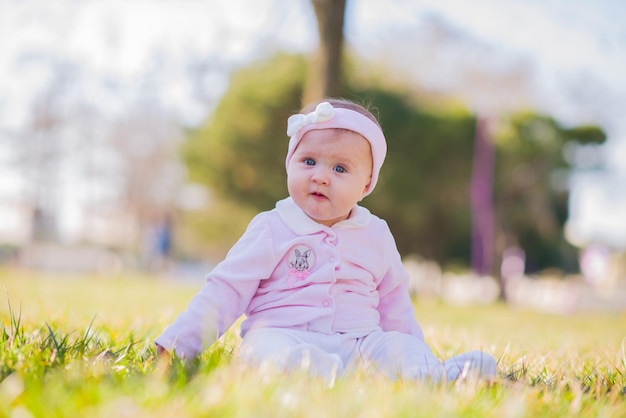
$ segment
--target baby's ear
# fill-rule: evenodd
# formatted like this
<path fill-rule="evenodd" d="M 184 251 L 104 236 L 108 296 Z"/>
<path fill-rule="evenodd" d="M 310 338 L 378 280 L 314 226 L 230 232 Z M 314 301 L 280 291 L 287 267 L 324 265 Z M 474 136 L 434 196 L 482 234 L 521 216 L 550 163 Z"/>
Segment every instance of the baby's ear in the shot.
<path fill-rule="evenodd" d="M 365 195 L 367 192 L 371 183 L 371 177 L 370 175 L 368 182 L 366 184 L 362 193 L 362 198 L 366 196 Z"/>

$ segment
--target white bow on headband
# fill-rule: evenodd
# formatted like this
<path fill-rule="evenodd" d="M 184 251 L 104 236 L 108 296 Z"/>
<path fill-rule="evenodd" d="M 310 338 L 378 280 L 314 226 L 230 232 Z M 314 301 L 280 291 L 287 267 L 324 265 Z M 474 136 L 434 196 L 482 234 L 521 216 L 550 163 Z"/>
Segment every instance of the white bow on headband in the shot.
<path fill-rule="evenodd" d="M 287 135 L 290 137 L 294 135 L 305 126 L 314 123 L 319 123 L 327 121 L 333 118 L 335 114 L 335 110 L 331 104 L 327 102 L 322 102 L 316 107 L 315 111 L 307 114 L 297 114 L 293 115 L 288 118 Z"/>

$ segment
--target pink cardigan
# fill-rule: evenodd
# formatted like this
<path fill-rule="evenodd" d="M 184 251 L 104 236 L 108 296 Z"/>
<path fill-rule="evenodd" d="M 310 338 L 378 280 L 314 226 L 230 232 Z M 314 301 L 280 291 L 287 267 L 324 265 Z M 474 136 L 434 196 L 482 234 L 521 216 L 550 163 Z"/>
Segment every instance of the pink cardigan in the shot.
<path fill-rule="evenodd" d="M 244 313 L 247 317 L 241 325 L 242 338 L 251 329 L 262 327 L 279 327 L 299 329 L 328 334 L 339 332 L 358 338 L 380 328 L 385 331 L 393 330 L 423 338 L 423 333 L 415 318 L 408 290 L 408 275 L 404 269 L 392 235 L 386 223 L 363 207 L 355 206 L 349 219 L 327 227 L 312 220 L 288 197 L 278 202 L 275 209 L 261 213 L 252 220 L 243 236 L 232 248 L 224 260 L 207 276 L 206 283 L 182 314 L 157 338 L 156 343 L 182 357 L 193 357 L 206 349 L 218 338 Z"/>

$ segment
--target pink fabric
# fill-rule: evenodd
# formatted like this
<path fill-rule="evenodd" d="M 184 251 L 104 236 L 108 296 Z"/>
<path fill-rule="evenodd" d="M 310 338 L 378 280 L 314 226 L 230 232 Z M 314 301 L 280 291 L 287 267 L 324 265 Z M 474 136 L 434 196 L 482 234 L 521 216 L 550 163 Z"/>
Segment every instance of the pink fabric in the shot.
<path fill-rule="evenodd" d="M 341 108 L 334 108 L 334 115 L 330 119 L 319 122 L 312 122 L 306 124 L 292 135 L 289 142 L 288 151 L 286 158 L 286 167 L 288 167 L 294 152 L 302 138 L 307 132 L 314 130 L 339 128 L 349 130 L 357 133 L 361 135 L 370 143 L 373 161 L 372 176 L 366 195 L 370 194 L 378 181 L 379 173 L 385 159 L 387 148 L 385 137 L 380 127 L 367 117 L 358 112 L 349 109 Z"/>
<path fill-rule="evenodd" d="M 355 206 L 349 219 L 340 222 L 330 228 L 312 221 L 295 204 L 290 197 L 277 203 L 275 210 L 258 214 L 251 222 L 247 230 L 221 263 L 207 277 L 206 284 L 192 300 L 188 307 L 155 342 L 170 351 L 174 349 L 179 356 L 192 357 L 205 350 L 243 314 L 247 316 L 241 327 L 242 336 L 253 329 L 272 327 L 305 330 L 324 334 L 343 333 L 348 337 L 360 338 L 376 330 L 389 331 L 393 330 L 423 339 L 422 331 L 415 318 L 408 290 L 408 275 L 403 266 L 393 238 L 386 223 L 363 207 Z"/>

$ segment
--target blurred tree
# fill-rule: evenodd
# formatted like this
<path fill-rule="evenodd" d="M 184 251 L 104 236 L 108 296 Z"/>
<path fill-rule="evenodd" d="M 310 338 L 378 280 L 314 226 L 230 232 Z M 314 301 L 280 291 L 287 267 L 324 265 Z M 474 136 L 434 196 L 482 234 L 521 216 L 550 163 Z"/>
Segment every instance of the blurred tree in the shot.
<path fill-rule="evenodd" d="M 354 91 L 354 96 L 365 99 L 379 112 L 381 121 L 388 143 L 388 155 L 381 174 L 381 180 L 375 191 L 364 203 L 378 215 L 386 219 L 394 233 L 398 247 L 403 254 L 418 254 L 441 263 L 466 264 L 469 248 L 469 212 L 468 191 L 470 174 L 474 118 L 467 113 L 431 113 L 407 97 L 386 91 L 371 89 Z"/>
<path fill-rule="evenodd" d="M 307 63 L 304 58 L 279 55 L 267 62 L 233 73 L 229 89 L 209 119 L 190 135 L 183 152 L 189 169 L 190 179 L 201 184 L 208 184 L 218 197 L 225 198 L 260 209 L 271 209 L 277 200 L 287 195 L 284 161 L 287 143 L 286 130 L 286 119 L 299 110 L 307 71 Z"/>
<path fill-rule="evenodd" d="M 577 255 L 575 249 L 565 241 L 563 230 L 568 214 L 569 186 L 569 173 L 574 168 L 571 162 L 566 160 L 564 150 L 567 146 L 583 146 L 603 143 L 607 137 L 599 127 L 589 126 L 565 128 L 548 116 L 531 113 L 521 113 L 503 121 L 496 138 L 496 172 L 494 188 L 497 254 L 501 255 L 507 247 L 518 247 L 523 249 L 526 255 L 527 272 L 532 272 L 552 266 L 557 266 L 567 271 L 577 270 Z"/>
<path fill-rule="evenodd" d="M 65 132 L 71 115 L 66 102 L 71 83 L 76 74 L 76 67 L 62 60 L 51 62 L 51 81 L 35 100 L 30 111 L 30 118 L 22 132 L 16 132 L 11 145 L 15 154 L 14 166 L 20 174 L 25 183 L 25 200 L 31 216 L 32 233 L 26 245 L 38 241 L 58 241 L 58 221 L 60 194 L 60 168 L 72 146 Z"/>
<path fill-rule="evenodd" d="M 125 212 L 132 216 L 139 228 L 146 228 L 174 213 L 176 209 L 176 201 L 183 176 L 182 168 L 174 157 L 182 135 L 177 126 L 162 109 L 144 103 L 133 109 L 129 109 L 127 113 L 113 124 L 109 140 L 117 158 L 117 169 L 114 174 L 110 174 L 111 180 L 118 184 L 119 204 Z"/>
<path fill-rule="evenodd" d="M 489 275 L 493 272 L 494 248 L 494 213 L 493 194 L 494 172 L 495 146 L 490 134 L 490 120 L 485 117 L 477 116 L 474 138 L 474 146 L 470 187 L 471 221 L 472 240 L 471 245 L 471 270 L 478 275 Z"/>
<path fill-rule="evenodd" d="M 341 80 L 342 70 L 343 30 L 346 0 L 311 0 L 316 16 L 319 38 L 319 45 L 312 58 L 311 67 L 303 101 L 307 103 L 315 101 L 325 97 L 340 97 L 343 93 Z"/>

